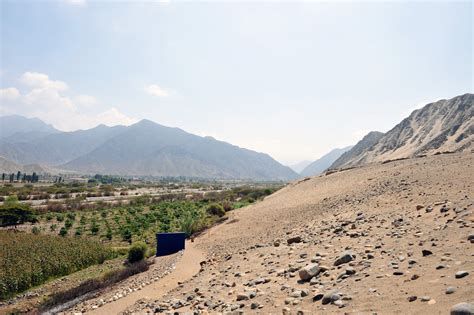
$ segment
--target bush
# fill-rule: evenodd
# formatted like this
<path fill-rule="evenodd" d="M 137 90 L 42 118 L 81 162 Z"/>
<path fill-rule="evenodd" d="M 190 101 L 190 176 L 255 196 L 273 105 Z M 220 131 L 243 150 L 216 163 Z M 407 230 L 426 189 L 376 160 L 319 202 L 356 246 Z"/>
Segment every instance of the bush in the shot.
<path fill-rule="evenodd" d="M 36 235 L 40 234 L 40 229 L 36 226 L 35 225 L 32 229 L 32 233 Z"/>
<path fill-rule="evenodd" d="M 67 235 L 68 231 L 66 227 L 62 227 L 60 230 L 59 235 L 63 237 L 65 237 Z"/>
<path fill-rule="evenodd" d="M 206 210 L 208 214 L 212 215 L 216 215 L 220 217 L 224 216 L 225 215 L 225 211 L 223 207 L 219 204 L 210 204 L 207 208 Z"/>
<path fill-rule="evenodd" d="M 134 263 L 142 260 L 145 258 L 145 254 L 147 250 L 147 245 L 143 242 L 135 242 L 130 248 L 128 254 L 128 260 L 130 263 Z"/>

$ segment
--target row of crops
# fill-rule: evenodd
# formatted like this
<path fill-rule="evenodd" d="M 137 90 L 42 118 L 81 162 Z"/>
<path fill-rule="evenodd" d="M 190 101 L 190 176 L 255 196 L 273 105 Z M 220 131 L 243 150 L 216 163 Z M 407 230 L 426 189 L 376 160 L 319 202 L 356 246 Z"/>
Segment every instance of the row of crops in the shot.
<path fill-rule="evenodd" d="M 77 238 L 67 238 L 51 235 L 37 235 L 26 233 L 7 231 L 0 231 L 0 299 L 4 299 L 16 293 L 45 282 L 50 278 L 66 275 L 95 264 L 99 264 L 113 257 L 114 253 L 111 249 L 97 242 L 85 239 Z"/>

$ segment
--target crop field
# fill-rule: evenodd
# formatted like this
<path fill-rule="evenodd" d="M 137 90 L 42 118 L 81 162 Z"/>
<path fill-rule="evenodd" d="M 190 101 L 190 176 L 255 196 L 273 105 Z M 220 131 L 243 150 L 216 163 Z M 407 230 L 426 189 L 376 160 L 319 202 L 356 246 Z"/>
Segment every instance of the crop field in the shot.
<path fill-rule="evenodd" d="M 69 274 L 125 253 L 130 245 L 138 241 L 144 241 L 148 246 L 148 255 L 153 255 L 156 248 L 155 233 L 161 232 L 183 231 L 189 236 L 205 229 L 225 218 L 227 211 L 242 207 L 262 199 L 279 187 L 236 187 L 223 191 L 211 191 L 204 193 L 172 193 L 156 196 L 145 194 L 131 197 L 127 203 L 110 203 L 98 202 L 92 207 L 82 208 L 83 198 L 71 197 L 54 203 L 55 207 L 33 207 L 18 198 L 16 193 L 24 193 L 26 189 L 30 190 L 40 189 L 46 191 L 65 191 L 72 194 L 78 187 L 71 185 L 56 185 L 52 187 L 3 187 L 3 192 L 8 194 L 0 208 L 0 274 L 0 299 L 4 299 L 55 278 Z M 100 191 L 105 189 L 100 186 L 93 189 Z M 113 197 L 114 189 L 107 187 Z"/>
<path fill-rule="evenodd" d="M 114 256 L 114 252 L 108 247 L 95 241 L 79 238 L 66 238 L 58 236 L 48 235 L 37 235 L 12 231 L 0 231 L 0 283 L 0 298 L 3 299 L 17 292 L 23 291 L 33 286 L 39 285 L 51 278 L 69 274 L 92 265 L 101 263 Z"/>

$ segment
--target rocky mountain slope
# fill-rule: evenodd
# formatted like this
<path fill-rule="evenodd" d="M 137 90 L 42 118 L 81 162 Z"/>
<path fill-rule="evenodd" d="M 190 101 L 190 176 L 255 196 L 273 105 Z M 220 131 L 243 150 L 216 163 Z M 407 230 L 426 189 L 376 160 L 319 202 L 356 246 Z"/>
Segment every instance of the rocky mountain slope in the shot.
<path fill-rule="evenodd" d="M 434 154 L 438 152 L 454 152 L 470 150 L 473 141 L 474 125 L 474 94 L 465 94 L 448 100 L 442 100 L 428 104 L 422 108 L 414 111 L 411 115 L 398 124 L 392 129 L 378 139 L 374 144 L 356 152 L 350 152 L 334 163 L 330 168 L 341 168 L 355 166 L 373 162 L 403 158 L 413 157 L 426 154 Z"/>
<path fill-rule="evenodd" d="M 144 281 L 137 289 L 117 286 L 69 309 L 66 313 L 89 312 L 96 314 L 112 313 L 133 314 L 177 312 L 182 313 L 191 311 L 204 313 L 235 312 L 270 314 L 446 314 L 453 308 L 474 307 L 460 303 L 471 302 L 474 296 L 474 212 L 472 200 L 472 186 L 474 155 L 470 153 L 459 153 L 372 164 L 366 166 L 294 182 L 257 204 L 230 212 L 226 222 L 211 229 L 186 245 L 185 256 L 199 251 L 205 253 L 206 260 L 188 259 L 186 266 L 175 265 L 178 272 L 199 266 L 201 271 L 185 280 L 173 281 L 179 275 L 154 282 Z"/>
<path fill-rule="evenodd" d="M 358 162 L 358 157 L 368 150 L 374 145 L 382 138 L 384 134 L 380 132 L 376 131 L 371 131 L 367 135 L 348 151 L 344 153 L 332 163 L 329 167 L 331 169 L 341 168 L 344 166 L 350 166 L 357 162 Z"/>
<path fill-rule="evenodd" d="M 341 155 L 350 150 L 354 146 L 350 146 L 343 148 L 337 148 L 331 151 L 323 156 L 319 159 L 313 162 L 303 169 L 300 173 L 301 176 L 311 176 L 318 175 L 322 173 L 332 165 Z"/>
<path fill-rule="evenodd" d="M 87 130 L 42 134 L 38 131 L 35 138 L 29 138 L 23 134 L 15 133 L 0 140 L 0 155 L 17 164 L 39 164 L 82 173 L 95 173 L 127 175 L 179 176 L 209 178 L 272 180 L 286 180 L 296 178 L 297 174 L 289 168 L 282 165 L 267 155 L 238 147 L 209 137 L 200 137 L 176 128 L 166 127 L 147 120 L 144 120 L 129 127 L 122 126 L 108 127 L 103 125 Z M 5 125 L 6 129 L 12 128 Z"/>

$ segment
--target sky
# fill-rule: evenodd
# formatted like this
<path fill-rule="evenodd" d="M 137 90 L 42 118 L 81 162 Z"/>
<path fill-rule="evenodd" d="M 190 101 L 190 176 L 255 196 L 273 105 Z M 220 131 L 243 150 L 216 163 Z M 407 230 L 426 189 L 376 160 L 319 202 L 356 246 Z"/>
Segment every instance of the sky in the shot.
<path fill-rule="evenodd" d="M 78 0 L 46 1 L 0 0 L 1 19 L 0 92 L 0 115 L 16 114 L 39 118 L 61 130 L 68 131 L 91 128 L 99 124 L 114 125 L 119 124 L 130 125 L 142 119 L 149 119 L 166 126 L 178 127 L 194 134 L 209 136 L 266 154 L 287 165 L 304 160 L 315 160 L 334 148 L 354 144 L 371 130 L 388 131 L 412 111 L 428 103 L 473 91 L 473 1 L 450 1 L 332 2 L 212 1 L 206 2 L 160 1 L 108 1 Z"/>

